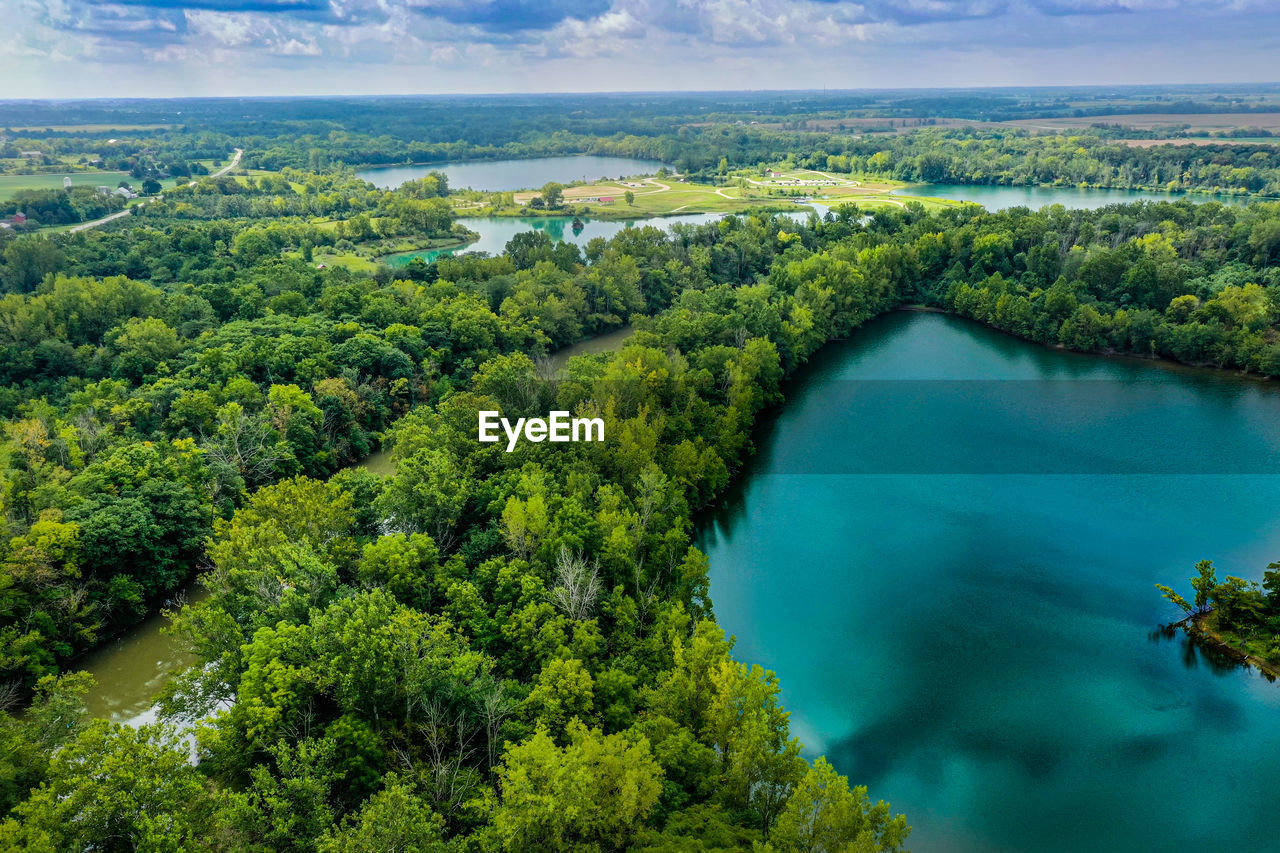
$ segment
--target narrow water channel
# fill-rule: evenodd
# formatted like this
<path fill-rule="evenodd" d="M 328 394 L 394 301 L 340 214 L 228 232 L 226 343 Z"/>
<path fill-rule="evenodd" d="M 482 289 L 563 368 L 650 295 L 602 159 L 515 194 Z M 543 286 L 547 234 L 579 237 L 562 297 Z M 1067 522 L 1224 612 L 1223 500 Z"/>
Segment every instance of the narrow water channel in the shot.
<path fill-rule="evenodd" d="M 154 614 L 120 636 L 82 656 L 73 666 L 94 676 L 97 682 L 86 698 L 89 714 L 95 718 L 136 725 L 154 722 L 156 718 L 155 699 L 174 674 L 194 662 L 163 629 L 170 623 L 164 614 Z M 627 327 L 582 341 L 553 353 L 548 360 L 553 371 L 561 371 L 572 356 L 607 352 L 617 348 L 635 331 Z M 353 467 L 363 468 L 381 476 L 390 476 L 395 470 L 391 448 L 384 448 L 366 457 Z M 194 578 L 178 595 L 189 600 L 197 600 L 205 593 Z"/>

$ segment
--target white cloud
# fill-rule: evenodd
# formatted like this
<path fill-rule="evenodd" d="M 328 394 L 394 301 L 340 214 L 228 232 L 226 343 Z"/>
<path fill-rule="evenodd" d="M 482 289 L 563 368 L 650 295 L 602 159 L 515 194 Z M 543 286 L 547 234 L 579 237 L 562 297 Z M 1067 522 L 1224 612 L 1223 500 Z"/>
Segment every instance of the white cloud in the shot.
<path fill-rule="evenodd" d="M 931 85 L 1220 80 L 1268 78 L 1280 27 L 1280 7 L 1264 0 L 736 0 L 485 0 L 483 5 L 453 0 L 296 0 L 289 11 L 262 11 L 262 0 L 189 0 L 191 7 L 178 8 L 184 0 L 0 0 L 7 27 L 0 35 L 0 57 L 20 58 L 24 72 L 0 78 L 0 96 L 83 95 L 95 83 L 115 95 L 126 80 L 140 92 L 181 94 L 188 78 L 206 81 L 213 62 L 232 67 L 219 78 L 226 87 L 291 91 L 533 91 L 547 89 L 615 89 Z"/>

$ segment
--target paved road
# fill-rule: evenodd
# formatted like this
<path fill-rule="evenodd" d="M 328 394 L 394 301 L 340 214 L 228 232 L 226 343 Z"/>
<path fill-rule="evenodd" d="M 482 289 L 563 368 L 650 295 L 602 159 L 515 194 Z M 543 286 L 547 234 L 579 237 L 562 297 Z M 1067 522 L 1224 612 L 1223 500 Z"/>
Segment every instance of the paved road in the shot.
<path fill-rule="evenodd" d="M 225 166 L 207 177 L 214 178 L 222 176 L 234 169 L 239 165 L 242 154 L 242 149 L 236 147 L 232 160 Z M 195 186 L 199 181 L 191 181 L 188 186 Z"/>
<path fill-rule="evenodd" d="M 96 227 L 132 214 L 132 208 L 125 209 L 93 221 L 79 224 L 68 229 L 68 233 L 73 233 Z M 219 177 L 226 174 L 238 166 L 243 152 L 241 148 L 236 148 L 232 160 L 225 166 L 207 177 L 214 178 Z M 194 186 L 199 182 L 193 179 L 188 186 Z M 144 199 L 138 206 L 148 203 L 149 199 Z"/>
<path fill-rule="evenodd" d="M 123 217 L 131 215 L 131 209 L 127 208 L 102 218 L 74 226 L 68 229 L 68 233 L 74 233 L 96 227 Z"/>

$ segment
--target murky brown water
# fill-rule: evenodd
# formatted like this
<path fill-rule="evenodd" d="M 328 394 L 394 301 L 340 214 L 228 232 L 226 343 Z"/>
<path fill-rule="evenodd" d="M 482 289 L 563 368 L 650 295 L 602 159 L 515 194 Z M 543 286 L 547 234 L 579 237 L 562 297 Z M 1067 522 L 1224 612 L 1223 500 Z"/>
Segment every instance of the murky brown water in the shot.
<path fill-rule="evenodd" d="M 89 672 L 98 681 L 86 697 L 86 704 L 91 717 L 136 725 L 156 722 L 154 700 L 174 673 L 192 664 L 195 660 L 162 630 L 171 622 L 164 614 L 154 614 L 125 633 L 84 655 L 73 664 L 72 668 Z M 206 593 L 193 578 L 181 594 L 189 601 L 198 600 Z"/>

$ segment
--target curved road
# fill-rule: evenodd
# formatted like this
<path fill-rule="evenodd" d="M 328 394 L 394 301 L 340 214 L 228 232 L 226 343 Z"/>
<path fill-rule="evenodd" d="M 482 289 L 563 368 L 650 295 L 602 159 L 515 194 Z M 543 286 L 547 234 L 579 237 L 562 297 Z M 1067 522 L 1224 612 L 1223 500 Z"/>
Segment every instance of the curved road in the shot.
<path fill-rule="evenodd" d="M 69 234 L 85 230 L 131 215 L 133 208 L 127 208 L 102 218 L 74 226 L 67 230 Z M 236 147 L 234 155 L 230 162 L 225 166 L 207 177 L 214 178 L 222 176 L 234 169 L 239 165 L 243 151 Z M 199 182 L 196 180 L 189 182 L 188 186 L 194 186 Z M 148 203 L 149 199 L 145 199 L 134 207 Z"/>

